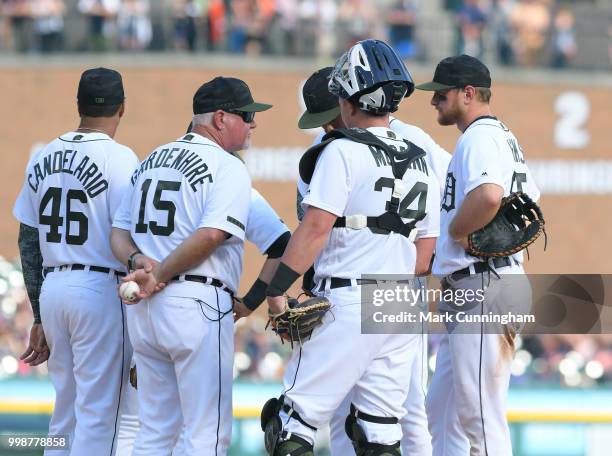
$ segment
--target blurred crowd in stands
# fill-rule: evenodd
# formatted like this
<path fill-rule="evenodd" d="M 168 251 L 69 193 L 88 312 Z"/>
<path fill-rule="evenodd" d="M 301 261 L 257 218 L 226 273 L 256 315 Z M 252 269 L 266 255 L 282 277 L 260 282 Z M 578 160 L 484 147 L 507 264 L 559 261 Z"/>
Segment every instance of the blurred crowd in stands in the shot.
<path fill-rule="evenodd" d="M 462 52 L 480 57 L 484 54 L 504 65 L 549 65 L 557 68 L 570 67 L 579 51 L 578 26 L 574 9 L 582 0 L 134 0 L 0 0 L 0 48 L 23 53 L 40 52 L 124 50 L 128 51 L 159 50 L 198 51 L 301 56 L 333 57 L 356 41 L 371 37 L 388 39 L 404 58 L 430 59 L 432 47 L 447 46 L 449 52 Z M 612 60 L 611 4 L 601 12 L 607 16 L 608 28 L 602 32 Z M 601 33 L 584 24 L 587 42 L 590 34 Z M 604 2 L 590 1 L 593 8 L 603 8 Z M 446 35 L 451 42 L 445 46 L 439 39 Z"/>
<path fill-rule="evenodd" d="M 604 386 L 612 384 L 612 335 L 591 336 L 575 335 L 526 336 L 517 340 L 517 350 L 512 368 L 514 386 L 535 386 L 590 387 L 598 385 Z M 32 320 L 32 314 L 18 263 L 10 263 L 0 257 L 0 379 L 12 376 L 46 376 L 46 364 L 33 369 L 18 360 L 26 345 Z M 266 321 L 261 317 L 254 316 L 242 320 L 236 325 L 234 375 L 237 380 L 252 381 L 281 382 L 284 366 L 291 353 L 291 346 L 280 341 L 270 330 L 264 331 Z M 431 374 L 435 365 L 435 355 L 440 336 L 430 335 L 429 340 L 429 365 Z"/>
<path fill-rule="evenodd" d="M 484 34 L 487 29 L 493 38 L 497 60 L 501 65 L 512 65 L 533 66 L 546 60 L 552 67 L 561 68 L 568 66 L 576 56 L 578 49 L 576 35 L 575 16 L 567 2 L 555 2 L 551 0 L 498 0 L 493 4 L 479 0 L 464 0 L 458 3 L 456 15 L 457 30 L 456 51 L 482 58 L 484 49 Z"/>

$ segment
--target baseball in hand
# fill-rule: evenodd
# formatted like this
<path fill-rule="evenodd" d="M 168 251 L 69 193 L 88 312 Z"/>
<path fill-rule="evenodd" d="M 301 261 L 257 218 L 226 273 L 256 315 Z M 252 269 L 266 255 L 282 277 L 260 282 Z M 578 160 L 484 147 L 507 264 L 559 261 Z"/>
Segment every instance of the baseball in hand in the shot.
<path fill-rule="evenodd" d="M 140 291 L 140 287 L 136 282 L 132 281 L 128 281 L 121 284 L 119 288 L 119 292 L 120 296 L 124 301 L 129 302 L 135 302 L 138 298 L 138 294 Z"/>

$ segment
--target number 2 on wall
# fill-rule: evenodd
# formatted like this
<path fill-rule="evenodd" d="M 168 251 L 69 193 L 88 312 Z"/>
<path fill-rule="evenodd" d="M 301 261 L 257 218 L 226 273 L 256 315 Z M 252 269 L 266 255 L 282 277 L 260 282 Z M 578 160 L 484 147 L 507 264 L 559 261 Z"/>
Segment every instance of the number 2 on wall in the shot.
<path fill-rule="evenodd" d="M 556 99 L 554 108 L 559 117 L 554 130 L 554 138 L 556 146 L 562 149 L 581 149 L 587 147 L 590 141 L 590 136 L 585 126 L 590 114 L 590 103 L 586 96 L 581 92 L 564 92 Z"/>

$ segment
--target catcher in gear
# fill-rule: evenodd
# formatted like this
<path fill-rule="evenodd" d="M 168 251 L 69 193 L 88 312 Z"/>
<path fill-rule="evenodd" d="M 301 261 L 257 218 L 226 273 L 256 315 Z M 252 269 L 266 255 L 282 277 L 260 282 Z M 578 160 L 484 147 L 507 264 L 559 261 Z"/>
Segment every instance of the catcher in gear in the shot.
<path fill-rule="evenodd" d="M 413 275 L 417 261 L 417 250 L 420 246 L 428 264 L 434 246 L 425 238 L 438 236 L 439 184 L 426 170 L 424 150 L 390 129 L 389 116 L 413 90 L 413 82 L 405 66 L 390 46 L 378 40 L 366 40 L 355 45 L 337 61 L 329 80 L 329 90 L 339 98 L 340 111 L 347 128 L 334 130 L 306 152 L 300 161 L 300 176 L 309 187 L 302 204 L 305 208 L 304 217 L 291 239 L 267 291 L 269 312 L 280 333 L 299 338 L 285 372 L 283 396 L 269 400 L 261 415 L 267 453 L 274 456 L 313 455 L 316 430 L 328 423 L 344 399 L 351 392 L 353 406 L 347 419 L 347 434 L 358 456 L 399 455 L 402 432 L 398 421 L 406 414 L 405 404 L 420 334 L 362 334 L 361 318 L 362 285 L 384 286 L 379 280 L 363 278 L 366 273 Z M 300 329 L 309 327 L 310 317 L 285 330 L 282 314 L 289 319 L 292 311 L 284 292 L 315 262 L 314 293 L 333 302 L 333 312 L 325 312 L 310 338 L 304 342 Z M 421 198 L 408 201 L 408 195 L 417 195 Z"/>
<path fill-rule="evenodd" d="M 431 437 L 429 433 L 425 408 L 426 385 L 428 384 L 426 363 L 428 348 L 427 344 L 426 325 L 423 325 L 423 333 L 419 342 L 422 348 L 415 358 L 411 371 L 411 381 L 404 407 L 411 411 L 399 421 L 402 428 L 401 450 L 403 454 L 414 456 L 431 456 Z M 341 118 L 338 97 L 329 92 L 328 83 L 333 67 L 325 67 L 315 72 L 305 81 L 302 92 L 306 110 L 299 120 L 298 127 L 304 129 L 319 127 L 319 133 L 313 142 L 313 146 L 320 143 L 325 135 L 334 129 L 346 127 Z M 434 174 L 438 182 L 441 197 L 444 191 L 446 172 L 451 155 L 439 146 L 426 132 L 414 125 L 406 123 L 395 117 L 390 117 L 389 123 L 392 131 L 422 148 L 426 153 L 427 168 Z M 333 456 L 351 454 L 354 450 L 346 432 L 345 421 L 350 409 L 353 394 L 349 394 L 334 414 L 330 422 L 330 451 Z M 301 202 L 308 192 L 308 185 L 298 177 L 296 207 L 298 220 L 303 220 L 304 212 Z M 313 290 L 314 267 L 304 274 L 302 288 L 307 294 Z M 422 264 L 417 253 L 417 262 L 415 273 L 420 274 L 430 270 L 431 263 Z M 423 310 L 428 309 L 428 303 L 422 302 Z M 435 245 L 436 237 L 431 237 L 430 242 Z"/>
<path fill-rule="evenodd" d="M 476 58 L 462 55 L 444 59 L 438 64 L 432 82 L 418 85 L 417 89 L 432 91 L 431 103 L 436 110 L 438 123 L 442 125 L 456 125 L 462 133 L 448 167 L 441 207 L 440 229 L 433 269 L 451 298 L 440 303 L 438 311 L 447 317 L 447 334 L 443 335 L 437 355 L 436 367 L 427 397 L 426 403 L 434 456 L 512 456 L 511 442 L 505 413 L 513 350 L 513 337 L 522 328 L 514 325 L 490 325 L 449 321 L 459 314 L 478 317 L 512 313 L 516 315 L 528 315 L 531 307 L 531 287 L 524 273 L 522 251 L 543 231 L 544 219 L 536 203 L 540 193 L 528 168 L 518 141 L 506 125 L 493 116 L 490 108 L 491 80 L 488 68 Z M 458 300 L 469 295 L 475 298 Z"/>

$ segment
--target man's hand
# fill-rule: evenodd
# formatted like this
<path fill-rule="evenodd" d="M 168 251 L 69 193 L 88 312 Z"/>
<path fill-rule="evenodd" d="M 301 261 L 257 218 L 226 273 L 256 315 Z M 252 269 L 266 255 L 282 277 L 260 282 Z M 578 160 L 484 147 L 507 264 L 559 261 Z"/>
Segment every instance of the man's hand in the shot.
<path fill-rule="evenodd" d="M 132 281 L 136 282 L 139 286 L 140 290 L 138 294 L 138 299 L 131 304 L 136 303 L 143 299 L 147 298 L 159 291 L 166 285 L 158 281 L 156 275 L 159 269 L 159 265 L 157 265 L 147 272 L 145 269 L 138 269 L 132 272 L 122 279 L 123 282 Z"/>
<path fill-rule="evenodd" d="M 19 358 L 32 367 L 42 364 L 49 358 L 50 351 L 47 344 L 42 324 L 38 323 L 33 325 L 30 332 L 29 344 L 26 350 Z"/>
<path fill-rule="evenodd" d="M 242 298 L 234 297 L 233 300 L 233 304 L 234 320 L 235 322 L 244 317 L 248 317 L 252 312 L 251 310 L 247 308 L 245 304 L 243 303 Z"/>
<path fill-rule="evenodd" d="M 277 316 L 281 314 L 287 310 L 288 304 L 287 297 L 283 295 L 284 296 L 278 296 L 274 297 L 270 296 L 267 297 L 268 311 L 269 316 L 272 317 Z"/>
<path fill-rule="evenodd" d="M 152 271 L 155 267 L 159 266 L 159 262 L 139 252 L 134 258 L 134 262 L 135 270 L 141 269 L 148 273 Z M 159 282 L 156 287 L 154 292 L 159 292 L 168 284 L 164 282 Z"/>
<path fill-rule="evenodd" d="M 266 330 L 270 324 L 271 324 L 276 333 L 275 317 L 276 317 L 284 313 L 288 308 L 288 301 L 286 295 L 273 297 L 269 296 L 267 297 L 268 311 L 269 321 L 266 326 Z M 291 341 L 291 336 L 287 333 L 277 333 L 280 338 L 287 341 Z"/>
<path fill-rule="evenodd" d="M 134 263 L 135 269 L 143 269 L 147 272 L 151 272 L 155 266 L 156 266 L 160 263 L 153 259 L 141 253 L 134 255 Z"/>
<path fill-rule="evenodd" d="M 462 246 L 464 250 L 468 250 L 469 246 L 468 241 L 468 237 L 464 237 L 459 239 L 455 242 L 457 242 Z"/>

